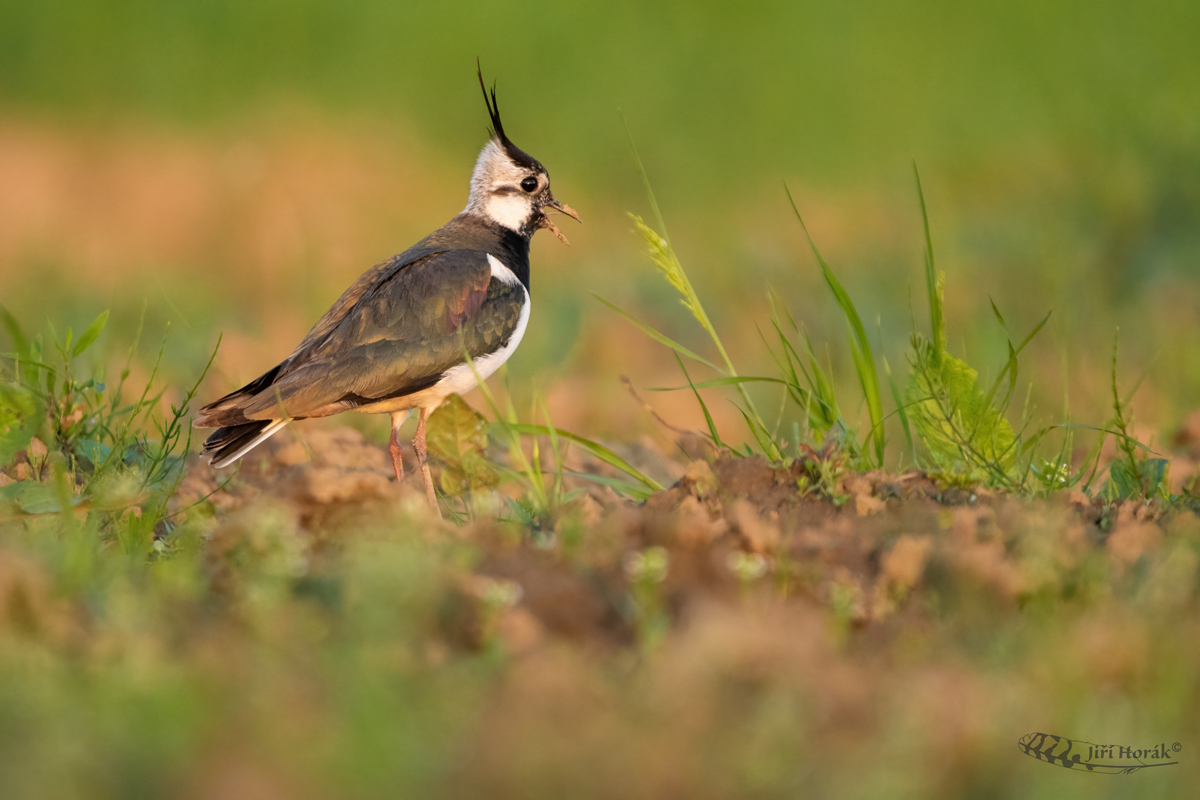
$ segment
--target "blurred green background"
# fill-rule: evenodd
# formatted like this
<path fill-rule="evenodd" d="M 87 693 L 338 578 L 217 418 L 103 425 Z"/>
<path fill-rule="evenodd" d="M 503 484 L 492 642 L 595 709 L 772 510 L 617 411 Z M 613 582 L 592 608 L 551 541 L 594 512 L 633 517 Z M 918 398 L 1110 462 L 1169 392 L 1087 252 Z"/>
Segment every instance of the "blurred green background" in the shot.
<path fill-rule="evenodd" d="M 1035 405 L 1057 415 L 1067 392 L 1077 416 L 1098 422 L 1105 415 L 1113 334 L 1122 330 L 1122 376 L 1128 385 L 1150 370 L 1136 407 L 1154 429 L 1171 430 L 1192 408 L 1200 386 L 1196 273 L 1200 249 L 1199 7 L 1196 3 L 846 2 L 522 4 L 206 0 L 202 2 L 3 2 L 0 6 L 0 132 L 8 142 L 0 176 L 0 293 L 26 325 L 88 319 L 106 305 L 129 336 L 145 306 L 148 336 L 173 322 L 169 359 L 182 378 L 198 369 L 220 329 L 228 334 L 211 390 L 224 391 L 276 362 L 358 272 L 409 244 L 459 210 L 486 122 L 473 74 L 477 55 L 498 91 L 509 132 L 549 167 L 558 193 L 584 215 L 568 251 L 549 239 L 534 246 L 535 323 L 512 367 L 520 377 L 539 376 L 563 422 L 611 432 L 635 414 L 615 380 L 623 370 L 642 386 L 678 382 L 669 353 L 655 353 L 589 296 L 600 293 L 697 347 L 697 332 L 640 253 L 623 212 L 648 210 L 625 125 L 641 151 L 682 258 L 744 371 L 768 368 L 755 326 L 766 322 L 766 285 L 775 286 L 843 370 L 843 328 L 785 200 L 783 184 L 791 186 L 816 240 L 883 341 L 881 353 L 902 372 L 909 330 L 926 322 L 920 279 L 922 237 L 910 163 L 917 161 L 926 184 L 939 267 L 947 271 L 950 338 L 979 367 L 1002 364 L 1004 341 L 988 307 L 993 298 L 1018 336 L 1052 309 L 1051 323 L 1029 351 Z M 690 400 L 670 398 L 666 409 L 694 422 Z"/>

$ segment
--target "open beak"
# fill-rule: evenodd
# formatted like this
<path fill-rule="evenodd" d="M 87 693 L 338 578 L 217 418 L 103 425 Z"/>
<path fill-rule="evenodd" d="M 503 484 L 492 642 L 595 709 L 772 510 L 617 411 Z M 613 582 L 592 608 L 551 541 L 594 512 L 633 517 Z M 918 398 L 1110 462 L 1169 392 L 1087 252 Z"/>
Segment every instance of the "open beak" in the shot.
<path fill-rule="evenodd" d="M 556 200 L 551 196 L 544 208 L 553 210 L 570 217 L 578 222 L 582 222 L 577 212 L 569 206 Z M 554 224 L 550 219 L 550 215 L 544 210 L 539 227 L 549 229 L 559 240 L 568 245 L 570 244 L 568 240 Z"/>
<path fill-rule="evenodd" d="M 578 222 L 581 222 L 580 218 L 577 212 L 569 206 L 556 200 L 552 197 L 550 201 L 547 205 L 557 211 L 570 217 Z"/>

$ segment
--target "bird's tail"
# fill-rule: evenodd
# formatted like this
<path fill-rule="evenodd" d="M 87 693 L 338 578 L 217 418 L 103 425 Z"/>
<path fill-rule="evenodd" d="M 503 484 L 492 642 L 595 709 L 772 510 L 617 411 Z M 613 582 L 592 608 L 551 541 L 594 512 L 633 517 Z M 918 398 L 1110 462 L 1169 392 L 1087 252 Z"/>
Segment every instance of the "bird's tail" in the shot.
<path fill-rule="evenodd" d="M 290 419 L 262 420 L 219 428 L 205 440 L 203 447 L 203 455 L 208 457 L 209 463 L 218 468 L 224 467 L 236 461 L 282 428 Z"/>

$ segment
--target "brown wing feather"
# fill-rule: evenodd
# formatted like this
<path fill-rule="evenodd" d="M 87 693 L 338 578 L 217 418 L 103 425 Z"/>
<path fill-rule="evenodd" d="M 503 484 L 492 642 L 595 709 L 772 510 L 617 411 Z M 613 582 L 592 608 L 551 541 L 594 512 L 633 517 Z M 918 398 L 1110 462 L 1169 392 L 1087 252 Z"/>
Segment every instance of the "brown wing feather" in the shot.
<path fill-rule="evenodd" d="M 461 362 L 464 344 L 474 357 L 496 349 L 513 332 L 525 295 L 522 287 L 493 280 L 485 251 L 445 251 L 429 254 L 397 268 L 389 261 L 368 272 L 340 297 L 288 359 L 262 378 L 202 409 L 196 427 L 231 426 L 256 420 L 333 414 L 384 397 L 397 397 L 429 387 L 447 368 Z"/>
<path fill-rule="evenodd" d="M 492 279 L 489 268 L 488 272 L 479 271 L 474 281 L 465 282 L 457 295 L 453 295 L 448 299 L 445 317 L 446 332 L 451 333 L 457 330 L 465 322 L 479 312 L 488 294 L 488 287 Z"/>
<path fill-rule="evenodd" d="M 201 408 L 193 426 L 199 428 L 234 426 L 252 422 L 255 418 L 246 416 L 246 407 L 256 397 L 308 360 L 308 356 L 327 339 L 332 332 L 346 319 L 369 291 L 379 283 L 393 277 L 402 269 L 440 252 L 422 254 L 409 262 L 405 260 L 406 253 L 398 255 L 376 265 L 362 274 L 322 316 L 288 358 L 245 386 Z M 261 399 L 255 406 L 262 406 Z M 273 390 L 271 396 L 278 396 Z"/>

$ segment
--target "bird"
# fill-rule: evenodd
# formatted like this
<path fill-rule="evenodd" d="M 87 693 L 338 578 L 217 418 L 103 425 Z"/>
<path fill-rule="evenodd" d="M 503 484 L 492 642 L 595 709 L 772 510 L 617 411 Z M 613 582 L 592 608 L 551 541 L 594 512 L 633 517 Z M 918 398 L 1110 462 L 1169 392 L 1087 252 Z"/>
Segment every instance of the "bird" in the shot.
<path fill-rule="evenodd" d="M 447 223 L 405 251 L 369 269 L 340 296 L 287 358 L 244 386 L 201 408 L 192 424 L 197 428 L 217 428 L 203 443 L 202 456 L 216 469 L 231 465 L 291 422 L 350 411 L 391 416 L 389 451 L 398 483 L 405 479 L 399 430 L 413 408 L 419 412 L 414 447 L 428 502 L 440 516 L 427 457 L 426 426 L 430 414 L 451 394 L 464 394 L 494 372 L 513 354 L 524 336 L 531 312 L 529 243 L 537 230 L 546 229 L 569 245 L 550 217 L 560 213 L 580 222 L 578 212 L 554 198 L 545 166 L 509 140 L 500 116 L 494 82 L 489 93 L 477 61 L 477 73 L 490 121 L 489 136 L 473 167 L 466 207 Z"/>

